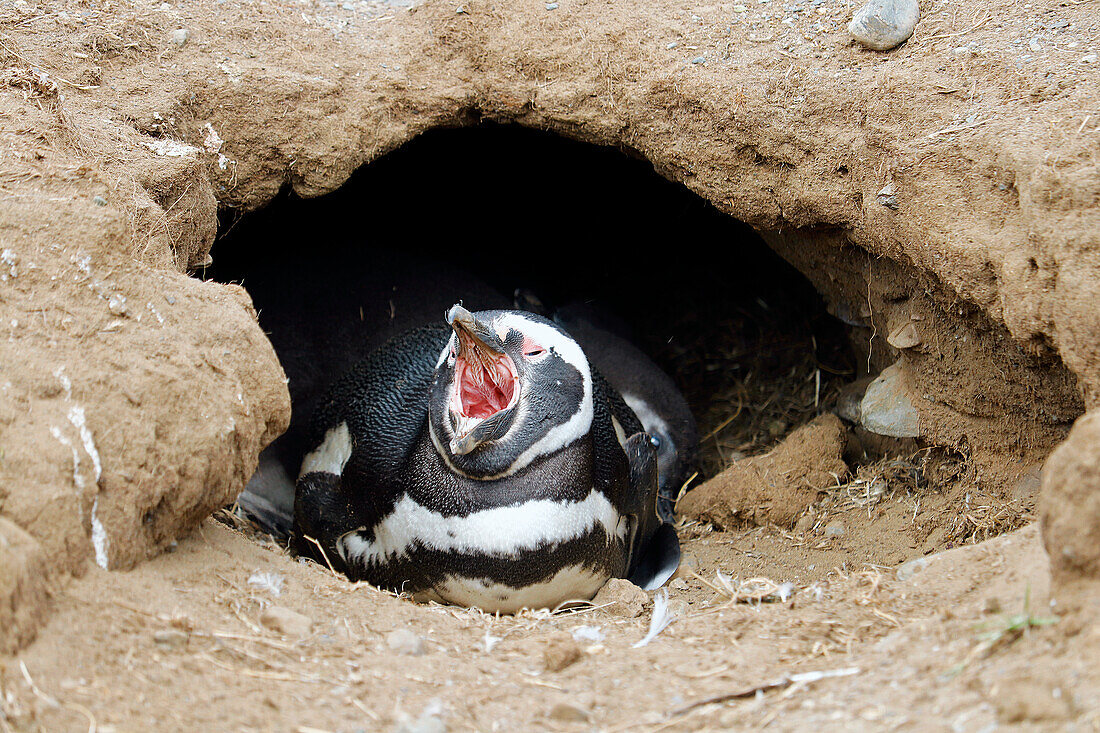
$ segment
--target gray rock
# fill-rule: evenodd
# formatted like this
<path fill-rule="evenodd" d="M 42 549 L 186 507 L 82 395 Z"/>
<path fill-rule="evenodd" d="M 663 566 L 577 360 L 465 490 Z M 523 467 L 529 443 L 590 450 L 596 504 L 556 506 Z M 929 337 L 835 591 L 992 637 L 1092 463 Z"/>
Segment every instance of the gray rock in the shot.
<path fill-rule="evenodd" d="M 898 210 L 898 201 L 895 183 L 890 182 L 877 193 L 877 199 L 881 205 L 894 210 Z"/>
<path fill-rule="evenodd" d="M 906 581 L 927 568 L 929 562 L 925 557 L 920 557 L 903 563 L 896 571 L 896 577 L 898 581 Z"/>
<path fill-rule="evenodd" d="M 190 30 L 180 28 L 172 31 L 169 37 L 171 42 L 178 47 L 183 47 L 189 39 L 190 35 Z"/>
<path fill-rule="evenodd" d="M 876 434 L 899 438 L 919 437 L 920 433 L 919 426 L 919 414 L 913 405 L 905 387 L 903 370 L 896 363 L 883 370 L 869 386 L 860 404 L 861 422 L 864 428 Z"/>
<path fill-rule="evenodd" d="M 840 520 L 829 522 L 824 529 L 824 535 L 827 537 L 838 537 L 843 536 L 846 532 L 845 525 Z"/>
<path fill-rule="evenodd" d="M 410 630 L 404 628 L 395 630 L 386 635 L 386 643 L 388 648 L 392 651 L 399 654 L 411 656 L 421 656 L 424 652 L 424 643 L 421 637 Z"/>
<path fill-rule="evenodd" d="M 896 47 L 908 39 L 913 33 L 920 16 L 918 0 L 871 0 L 863 8 L 856 12 L 848 27 L 849 32 L 853 38 L 866 47 L 874 50 L 885 51 Z"/>

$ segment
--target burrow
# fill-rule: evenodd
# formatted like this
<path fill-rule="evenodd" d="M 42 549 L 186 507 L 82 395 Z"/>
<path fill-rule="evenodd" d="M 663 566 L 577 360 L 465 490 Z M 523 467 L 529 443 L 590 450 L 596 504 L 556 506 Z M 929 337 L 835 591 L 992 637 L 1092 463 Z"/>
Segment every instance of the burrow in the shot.
<path fill-rule="evenodd" d="M 260 211 L 244 214 L 225 209 L 207 278 L 244 284 L 281 359 L 301 357 L 284 324 L 291 310 L 308 319 L 363 317 L 363 308 L 401 322 L 394 303 L 458 270 L 473 273 L 503 299 L 520 289 L 550 306 L 582 302 L 639 345 L 676 380 L 697 417 L 701 441 L 686 496 L 730 466 L 766 454 L 819 415 L 840 414 L 844 422 L 790 460 L 814 461 L 837 451 L 843 462 L 826 480 L 803 480 L 791 506 L 730 485 L 717 494 L 720 511 L 697 510 L 680 524 L 689 551 L 711 524 L 729 531 L 770 531 L 775 542 L 802 549 L 759 568 L 807 581 L 842 563 L 888 566 L 1022 526 L 1035 518 L 1042 463 L 1084 409 L 1075 379 L 1046 343 L 1019 344 L 1000 323 L 910 263 L 870 255 L 835 228 L 753 230 L 654 170 L 649 162 L 629 149 L 596 146 L 517 126 L 484 124 L 428 131 L 359 171 L 336 192 L 308 200 L 285 191 Z M 380 284 L 370 273 L 400 261 L 401 277 Z M 476 293 L 465 304 L 478 308 Z"/>

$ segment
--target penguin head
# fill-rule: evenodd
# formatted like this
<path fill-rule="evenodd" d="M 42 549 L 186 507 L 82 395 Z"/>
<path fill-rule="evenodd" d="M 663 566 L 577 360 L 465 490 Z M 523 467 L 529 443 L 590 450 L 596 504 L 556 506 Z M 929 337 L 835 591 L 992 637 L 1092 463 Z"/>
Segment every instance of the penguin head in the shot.
<path fill-rule="evenodd" d="M 445 315 L 453 331 L 437 362 L 429 400 L 430 433 L 435 448 L 451 469 L 472 479 L 496 479 L 517 472 L 541 456 L 552 454 L 590 433 L 593 416 L 593 386 L 591 368 L 580 346 L 552 321 L 532 313 L 499 310 L 471 312 L 456 304 Z"/>

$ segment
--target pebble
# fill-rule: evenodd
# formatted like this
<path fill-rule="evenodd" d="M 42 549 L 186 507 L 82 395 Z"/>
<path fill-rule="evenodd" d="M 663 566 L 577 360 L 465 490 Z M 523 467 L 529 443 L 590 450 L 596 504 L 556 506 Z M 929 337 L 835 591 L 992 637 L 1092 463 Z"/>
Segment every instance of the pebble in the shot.
<path fill-rule="evenodd" d="M 913 322 L 909 321 L 901 325 L 889 334 L 887 341 L 890 345 L 899 350 L 913 348 L 922 344 L 922 339 L 918 330 Z"/>
<path fill-rule="evenodd" d="M 602 611 L 610 615 L 634 618 L 640 616 L 649 602 L 649 597 L 644 590 L 625 579 L 614 578 L 609 580 L 593 599 L 592 603 L 596 606 L 606 606 Z"/>
<path fill-rule="evenodd" d="M 312 629 L 312 621 L 309 617 L 287 608 L 278 606 L 270 606 L 263 613 L 260 620 L 263 625 L 269 629 L 290 636 L 304 636 L 310 633 Z"/>
<path fill-rule="evenodd" d="M 895 574 L 898 581 L 906 581 L 927 568 L 928 564 L 928 560 L 923 557 L 919 557 L 908 561 L 899 566 Z"/>
<path fill-rule="evenodd" d="M 186 44 L 190 37 L 190 31 L 182 28 L 172 31 L 169 37 L 171 42 L 178 47 L 182 47 Z"/>
<path fill-rule="evenodd" d="M 679 44 L 679 43 L 675 41 L 667 43 L 666 45 L 666 49 L 669 50 L 675 49 Z"/>
<path fill-rule="evenodd" d="M 408 629 L 403 628 L 389 632 L 385 638 L 387 647 L 393 652 L 403 655 L 412 656 L 419 656 L 425 653 L 424 644 L 423 640 L 420 636 Z"/>
<path fill-rule="evenodd" d="M 157 630 L 153 636 L 154 642 L 161 646 L 171 648 L 180 648 L 186 645 L 189 637 L 186 632 L 177 629 Z"/>
<path fill-rule="evenodd" d="M 860 422 L 865 429 L 877 434 L 896 438 L 919 437 L 920 433 L 919 415 L 909 398 L 904 382 L 904 375 L 900 366 L 895 363 L 882 371 L 879 375 L 868 387 L 860 404 Z"/>
<path fill-rule="evenodd" d="M 803 534 L 813 529 L 815 522 L 815 517 L 811 514 L 805 514 L 797 520 L 794 530 L 800 534 Z"/>
<path fill-rule="evenodd" d="M 103 207 L 107 206 L 108 202 L 106 198 L 96 195 L 98 196 L 93 197 L 93 203 L 98 206 Z"/>
<path fill-rule="evenodd" d="M 1099 58 L 1097 53 L 1092 53 L 1086 55 L 1082 57 L 1081 62 L 1088 64 L 1093 64 L 1097 63 Z"/>
<path fill-rule="evenodd" d="M 549 641 L 543 652 L 543 667 L 548 672 L 559 672 L 583 658 L 583 652 L 577 643 L 570 638 L 557 638 Z"/>
<path fill-rule="evenodd" d="M 898 210 L 898 201 L 896 191 L 896 187 L 894 183 L 890 182 L 877 193 L 877 199 L 880 204 L 892 210 Z"/>
<path fill-rule="evenodd" d="M 669 589 L 680 591 L 687 590 L 689 586 L 685 580 L 681 577 L 677 577 L 672 580 L 669 584 Z"/>
<path fill-rule="evenodd" d="M 559 5 L 558 3 L 547 3 L 545 7 L 547 11 L 552 11 L 558 9 Z"/>
<path fill-rule="evenodd" d="M 871 0 L 863 8 L 856 12 L 848 27 L 850 35 L 865 47 L 875 50 L 884 51 L 892 49 L 904 42 L 912 35 L 920 16 L 918 0 Z"/>
<path fill-rule="evenodd" d="M 703 56 L 698 56 L 692 60 L 692 63 L 697 65 L 699 64 L 703 64 L 706 62 L 706 58 Z"/>
<path fill-rule="evenodd" d="M 108 309 L 113 315 L 120 316 L 125 316 L 128 312 L 127 299 L 123 296 L 119 294 L 112 294 L 108 300 Z"/>
<path fill-rule="evenodd" d="M 563 722 L 588 723 L 590 717 L 589 712 L 582 708 L 568 703 L 560 702 L 551 708 L 548 717 L 551 719 Z"/>
<path fill-rule="evenodd" d="M 845 535 L 846 531 L 845 525 L 841 521 L 837 520 L 827 524 L 824 530 L 824 535 L 827 537 L 839 537 Z"/>

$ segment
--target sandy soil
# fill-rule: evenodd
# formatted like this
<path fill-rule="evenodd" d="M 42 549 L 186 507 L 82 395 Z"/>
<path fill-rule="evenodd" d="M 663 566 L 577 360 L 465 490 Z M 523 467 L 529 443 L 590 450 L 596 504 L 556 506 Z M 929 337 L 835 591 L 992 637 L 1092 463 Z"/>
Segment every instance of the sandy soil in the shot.
<path fill-rule="evenodd" d="M 472 610 L 418 605 L 332 576 L 326 568 L 296 562 L 272 545 L 262 546 L 223 524 L 209 520 L 177 549 L 130 572 L 92 571 L 55 595 L 56 613 L 36 643 L 0 666 L 0 726 L 13 730 L 445 730 L 585 730 L 818 729 L 842 724 L 858 730 L 982 730 L 999 723 L 1032 730 L 1087 729 L 1100 723 L 1100 671 L 1055 627 L 1045 625 L 1057 612 L 1035 526 L 924 560 L 926 567 L 906 581 L 839 541 L 823 548 L 765 529 L 736 534 L 686 529 L 688 560 L 668 596 L 673 622 L 650 643 L 637 649 L 652 616 L 651 603 L 636 617 L 618 615 L 615 606 L 497 618 Z M 288 634 L 270 630 L 263 620 L 274 606 L 309 618 L 310 629 Z M 762 592 L 783 590 L 756 577 L 794 583 L 785 599 L 756 600 Z M 846 675 L 822 680 L 791 678 L 810 671 Z M 399 630 L 411 630 L 414 640 L 393 639 Z"/>

